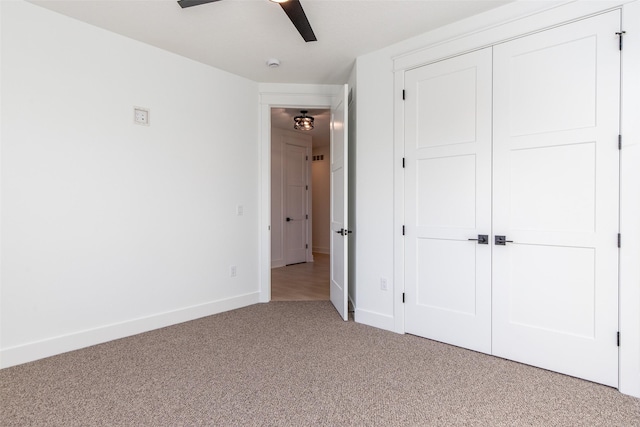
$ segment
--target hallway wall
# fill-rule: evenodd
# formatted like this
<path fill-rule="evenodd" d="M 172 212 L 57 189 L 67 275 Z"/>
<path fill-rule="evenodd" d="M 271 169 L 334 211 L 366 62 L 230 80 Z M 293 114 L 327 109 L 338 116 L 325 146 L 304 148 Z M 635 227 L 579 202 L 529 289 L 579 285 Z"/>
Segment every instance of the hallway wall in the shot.
<path fill-rule="evenodd" d="M 312 150 L 313 157 L 322 156 L 322 160 L 312 160 L 312 202 L 313 222 L 312 226 L 313 242 L 313 253 L 329 254 L 330 250 L 330 146 L 321 146 Z"/>

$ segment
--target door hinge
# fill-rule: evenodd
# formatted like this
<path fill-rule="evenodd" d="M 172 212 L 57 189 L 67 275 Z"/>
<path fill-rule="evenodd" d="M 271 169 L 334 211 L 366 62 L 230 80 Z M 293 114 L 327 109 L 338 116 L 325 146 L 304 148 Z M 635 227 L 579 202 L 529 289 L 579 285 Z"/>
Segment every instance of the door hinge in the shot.
<path fill-rule="evenodd" d="M 405 100 L 406 98 L 406 94 L 404 88 L 402 91 L 402 99 Z"/>
<path fill-rule="evenodd" d="M 307 213 L 305 216 L 305 219 L 308 219 L 309 218 Z"/>
<path fill-rule="evenodd" d="M 307 186 L 306 184 L 305 189 L 308 190 L 308 185 Z"/>
<path fill-rule="evenodd" d="M 621 248 L 621 233 L 618 233 L 617 238 L 617 247 L 620 248 Z"/>
<path fill-rule="evenodd" d="M 402 167 L 405 168 L 405 159 L 403 156 L 402 163 Z"/>
<path fill-rule="evenodd" d="M 405 303 L 405 294 L 403 291 L 402 296 L 402 303 Z"/>
<path fill-rule="evenodd" d="M 305 248 L 308 249 L 308 244 L 305 244 Z"/>
<path fill-rule="evenodd" d="M 617 335 L 617 345 L 619 348 L 620 344 L 620 333 L 618 330 Z"/>
<path fill-rule="evenodd" d="M 620 135 L 618 135 L 618 149 L 621 150 L 622 146 L 622 136 Z"/>
<path fill-rule="evenodd" d="M 307 160 L 309 160 L 308 156 L 305 156 L 305 160 L 309 161 Z"/>
<path fill-rule="evenodd" d="M 404 237 L 405 233 L 405 225 L 403 225 L 402 228 L 402 234 Z"/>
<path fill-rule="evenodd" d="M 614 33 L 619 36 L 619 50 L 621 51 L 623 47 L 623 37 L 626 32 L 627 31 L 622 31 Z"/>

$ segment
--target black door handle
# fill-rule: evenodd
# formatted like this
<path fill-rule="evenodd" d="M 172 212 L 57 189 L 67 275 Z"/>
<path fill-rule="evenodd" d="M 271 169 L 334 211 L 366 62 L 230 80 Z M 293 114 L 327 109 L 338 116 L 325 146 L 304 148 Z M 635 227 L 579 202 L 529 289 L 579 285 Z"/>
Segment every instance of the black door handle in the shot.
<path fill-rule="evenodd" d="M 292 220 L 290 217 L 286 217 L 286 221 L 289 222 Z"/>
<path fill-rule="evenodd" d="M 513 243 L 513 241 L 511 240 L 506 240 L 506 236 L 499 235 L 495 235 L 495 245 L 506 245 L 506 243 Z"/>
<path fill-rule="evenodd" d="M 336 231 L 336 233 L 344 236 L 345 235 L 345 231 L 342 227 L 339 231 Z"/>
<path fill-rule="evenodd" d="M 467 239 L 470 241 L 477 241 L 479 245 L 480 244 L 488 244 L 488 235 L 478 235 L 478 238 L 474 239 Z"/>

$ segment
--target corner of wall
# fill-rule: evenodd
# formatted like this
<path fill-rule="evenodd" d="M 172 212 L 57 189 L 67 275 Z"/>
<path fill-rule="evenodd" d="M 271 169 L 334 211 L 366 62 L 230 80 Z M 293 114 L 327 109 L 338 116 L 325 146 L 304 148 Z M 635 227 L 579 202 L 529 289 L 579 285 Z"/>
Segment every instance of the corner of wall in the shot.
<path fill-rule="evenodd" d="M 22 364 L 63 353 L 95 345 L 113 340 L 135 335 L 189 321 L 248 306 L 259 302 L 259 293 L 253 293 L 206 303 L 118 323 L 73 333 L 61 336 L 53 337 L 0 350 L 0 369 Z"/>
<path fill-rule="evenodd" d="M 619 388 L 621 392 L 640 398 L 640 201 L 637 190 L 637 184 L 640 180 L 640 124 L 637 119 L 640 115 L 640 70 L 640 0 L 624 5 L 622 28 L 625 32 L 622 56 L 623 88 L 621 130 L 623 144 L 621 152 L 621 207 L 620 230 L 622 237 L 622 245 L 620 249 L 620 293 L 619 297 L 620 311 L 620 381 Z"/>

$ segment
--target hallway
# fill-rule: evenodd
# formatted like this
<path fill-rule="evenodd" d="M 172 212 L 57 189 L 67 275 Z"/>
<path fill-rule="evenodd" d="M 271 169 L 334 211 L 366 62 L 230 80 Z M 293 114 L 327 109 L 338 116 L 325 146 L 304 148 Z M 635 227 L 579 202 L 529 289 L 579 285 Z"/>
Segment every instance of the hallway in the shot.
<path fill-rule="evenodd" d="M 330 275 L 329 254 L 314 253 L 314 262 L 298 264 L 277 268 L 271 270 L 271 301 L 293 301 L 316 300 L 329 300 L 329 285 Z"/>

